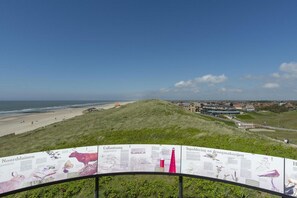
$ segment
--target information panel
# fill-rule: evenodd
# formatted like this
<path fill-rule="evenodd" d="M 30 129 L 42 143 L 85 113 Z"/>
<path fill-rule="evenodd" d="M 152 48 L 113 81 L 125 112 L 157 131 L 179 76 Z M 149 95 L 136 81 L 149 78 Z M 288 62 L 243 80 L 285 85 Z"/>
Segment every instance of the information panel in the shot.
<path fill-rule="evenodd" d="M 172 145 L 163 145 L 153 144 L 147 145 L 137 144 L 125 145 L 110 145 L 83 147 L 57 150 L 5 157 L 0 159 L 0 194 L 36 185 L 87 176 L 104 174 L 121 173 L 135 173 L 140 172 L 157 173 L 182 174 L 205 177 L 242 184 L 263 189 L 270 191 L 297 197 L 297 160 L 286 159 L 277 157 L 240 152 L 200 147 Z"/>
<path fill-rule="evenodd" d="M 42 152 L 20 155 L 0 158 L 0 194 L 22 188 L 36 185 L 51 182 L 77 177 L 92 175 L 97 173 L 97 164 L 98 159 L 97 146 L 92 146 L 90 147 L 83 147 Z"/>
<path fill-rule="evenodd" d="M 297 160 L 287 159 L 285 159 L 285 194 L 288 195 L 295 197 L 297 197 Z"/>
<path fill-rule="evenodd" d="M 181 174 L 187 174 L 201 176 L 234 182 L 235 183 L 239 183 L 272 191 L 283 193 L 283 187 L 284 159 L 276 157 L 231 151 L 198 147 L 182 146 L 182 163 Z"/>
<path fill-rule="evenodd" d="M 99 150 L 98 173 L 109 173 L 132 172 L 159 172 L 176 173 L 180 173 L 180 158 L 181 146 L 173 145 L 142 145 L 113 145 L 99 146 Z"/>

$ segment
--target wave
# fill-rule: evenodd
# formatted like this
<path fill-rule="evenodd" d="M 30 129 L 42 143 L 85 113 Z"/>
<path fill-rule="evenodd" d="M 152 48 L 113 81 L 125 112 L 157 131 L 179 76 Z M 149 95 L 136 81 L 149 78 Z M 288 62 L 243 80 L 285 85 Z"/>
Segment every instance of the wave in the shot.
<path fill-rule="evenodd" d="M 87 107 L 91 106 L 102 105 L 107 104 L 112 102 L 98 102 L 96 103 L 91 103 L 77 104 L 73 104 L 57 106 L 42 107 L 36 108 L 29 108 L 17 110 L 1 111 L 0 112 L 0 116 L 3 115 L 18 114 L 35 113 L 42 113 L 49 112 L 55 110 L 70 108 L 76 108 Z"/>

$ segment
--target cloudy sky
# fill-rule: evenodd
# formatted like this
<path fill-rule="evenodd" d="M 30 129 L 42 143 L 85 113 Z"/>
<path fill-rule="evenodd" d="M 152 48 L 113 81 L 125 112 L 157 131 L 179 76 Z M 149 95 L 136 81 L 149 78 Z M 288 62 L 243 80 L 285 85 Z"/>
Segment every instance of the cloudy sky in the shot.
<path fill-rule="evenodd" d="M 211 0 L 187 1 L 122 1 L 118 0 L 100 1 L 54 0 L 48 1 L 30 0 L 26 1 L 2 0 L 0 4 L 0 100 L 30 100 L 129 99 L 157 98 L 168 99 L 244 99 L 251 100 L 281 99 L 297 99 L 297 0 L 266 0 L 235 1 L 228 0 L 220 1 Z"/>

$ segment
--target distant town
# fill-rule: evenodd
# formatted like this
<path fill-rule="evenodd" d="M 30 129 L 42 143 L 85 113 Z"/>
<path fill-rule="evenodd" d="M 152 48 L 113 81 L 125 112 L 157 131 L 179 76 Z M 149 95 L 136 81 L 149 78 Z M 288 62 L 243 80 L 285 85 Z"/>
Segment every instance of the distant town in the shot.
<path fill-rule="evenodd" d="M 254 112 L 265 111 L 269 111 L 275 113 L 280 113 L 284 112 L 293 111 L 297 109 L 297 101 L 170 101 L 174 104 L 186 110 L 194 113 L 198 113 L 210 116 L 216 117 L 216 119 L 231 120 L 235 123 L 238 128 L 249 129 L 256 128 L 277 129 L 281 130 L 284 128 L 271 127 L 266 125 L 266 123 L 260 124 L 249 123 L 238 120 L 236 116 L 248 113 Z"/>
<path fill-rule="evenodd" d="M 289 111 L 292 110 L 296 110 L 297 106 L 297 101 L 253 101 L 255 102 L 249 101 L 171 101 L 172 103 L 185 109 L 186 110 L 193 112 L 199 112 L 205 114 L 213 115 L 217 115 L 226 114 L 226 115 L 239 114 L 243 112 L 251 112 L 264 110 L 271 111 L 276 113 Z"/>

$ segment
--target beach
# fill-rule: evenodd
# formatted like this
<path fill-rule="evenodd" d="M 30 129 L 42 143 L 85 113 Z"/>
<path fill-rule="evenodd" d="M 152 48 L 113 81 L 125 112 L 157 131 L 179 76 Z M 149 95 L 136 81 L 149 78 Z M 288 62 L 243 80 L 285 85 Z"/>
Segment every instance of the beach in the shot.
<path fill-rule="evenodd" d="M 21 114 L 2 116 L 0 118 L 0 137 L 6 135 L 16 133 L 14 134 L 18 134 L 30 131 L 58 122 L 82 115 L 84 111 L 90 108 L 103 109 L 109 109 L 115 107 L 115 103 L 93 106 L 77 108 L 67 108 L 63 109 L 53 110 L 49 112 L 39 113 Z M 124 105 L 134 102 L 130 101 L 128 102 L 119 102 L 120 106 Z"/>

